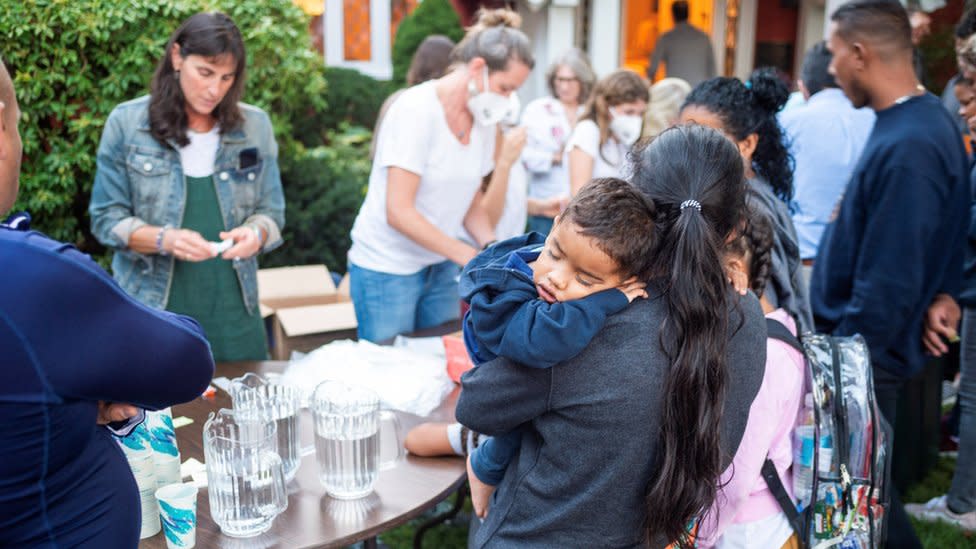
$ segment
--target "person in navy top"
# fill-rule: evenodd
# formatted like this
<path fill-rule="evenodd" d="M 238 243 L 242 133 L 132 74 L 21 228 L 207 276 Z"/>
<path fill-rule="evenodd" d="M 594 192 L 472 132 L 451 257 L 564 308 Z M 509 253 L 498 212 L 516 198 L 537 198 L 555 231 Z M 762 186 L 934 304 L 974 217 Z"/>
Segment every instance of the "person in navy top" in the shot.
<path fill-rule="evenodd" d="M 0 547 L 65 547 L 134 548 L 139 544 L 140 506 L 137 486 L 122 450 L 102 423 L 114 422 L 115 431 L 124 434 L 143 416 L 137 408 L 158 409 L 193 399 L 208 386 L 214 367 L 208 344 L 195 320 L 146 307 L 125 294 L 105 271 L 74 247 L 29 230 L 22 217 L 17 223 L 0 225 L 0 261 L 4 277 L 0 290 L 0 346 L 3 366 L 0 370 L 0 507 Z M 19 111 L 10 76 L 0 62 L 0 214 L 9 210 L 16 198 L 22 146 L 17 127 Z"/>
<path fill-rule="evenodd" d="M 463 337 L 472 362 L 477 365 L 502 357 L 530 368 L 549 368 L 577 356 L 602 329 L 609 316 L 624 310 L 633 299 L 647 296 L 643 280 L 649 268 L 655 242 L 653 204 L 632 185 L 617 178 L 596 179 L 584 186 L 555 221 L 548 238 L 536 232 L 502 241 L 481 252 L 464 268 L 459 285 L 461 296 L 471 306 L 463 320 Z M 475 511 L 484 517 L 488 499 L 520 446 L 521 431 L 512 431 L 499 436 L 480 440 L 469 456 L 469 477 Z M 445 424 L 425 424 L 408 434 L 406 445 L 410 451 L 423 456 L 456 451 L 458 433 Z"/>
<path fill-rule="evenodd" d="M 870 106 L 876 113 L 876 123 L 843 196 L 834 222 L 825 230 L 812 276 L 811 301 L 817 330 L 839 336 L 863 335 L 872 359 L 876 395 L 882 414 L 894 428 L 899 387 L 924 367 L 923 333 L 928 340 L 940 328 L 925 319 L 941 318 L 943 327 L 958 324 L 959 309 L 951 297 L 960 291 L 963 253 L 970 203 L 966 155 L 954 123 L 937 98 L 921 88 L 912 68 L 912 48 L 907 13 L 899 4 L 881 0 L 857 0 L 839 7 L 832 16 L 828 46 L 833 56 L 830 71 L 855 107 Z M 896 494 L 891 495 L 888 547 L 921 547 Z"/>

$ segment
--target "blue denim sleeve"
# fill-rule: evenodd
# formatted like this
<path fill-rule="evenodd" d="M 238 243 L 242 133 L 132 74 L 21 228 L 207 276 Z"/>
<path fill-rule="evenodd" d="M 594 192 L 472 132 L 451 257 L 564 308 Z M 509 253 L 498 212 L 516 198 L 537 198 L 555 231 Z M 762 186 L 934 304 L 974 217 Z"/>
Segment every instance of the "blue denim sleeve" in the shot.
<path fill-rule="evenodd" d="M 131 195 L 131 187 L 125 168 L 125 159 L 122 145 L 124 131 L 121 112 L 116 109 L 109 116 L 102 134 L 96 157 L 96 172 L 89 207 L 92 233 L 100 243 L 110 248 L 125 249 L 129 242 L 122 242 L 113 231 L 120 222 L 133 216 L 133 203 Z"/>
<path fill-rule="evenodd" d="M 267 252 L 276 248 L 282 244 L 281 232 L 285 224 L 285 203 L 281 181 L 278 160 L 278 146 L 275 140 L 272 124 L 267 114 L 262 111 L 248 114 L 256 116 L 259 122 L 258 134 L 262 140 L 262 145 L 266 152 L 263 160 L 265 164 L 260 183 L 257 208 L 246 221 L 261 223 L 259 216 L 265 217 L 276 225 L 274 227 L 265 227 L 268 232 L 268 236 L 262 251 Z"/>
<path fill-rule="evenodd" d="M 548 303 L 534 295 L 528 300 L 525 292 L 508 290 L 495 295 L 482 291 L 471 298 L 471 326 L 483 355 L 485 350 L 495 356 L 501 356 L 529 367 L 548 368 L 572 358 L 581 352 L 601 329 L 609 316 L 625 309 L 629 302 L 623 293 L 615 288 L 592 294 L 582 299 L 563 302 Z"/>
<path fill-rule="evenodd" d="M 492 486 L 497 486 L 503 478 L 506 469 L 519 449 L 521 441 L 521 433 L 519 429 L 493 437 L 488 437 L 476 448 L 471 453 L 471 461 L 472 469 L 479 480 Z"/>

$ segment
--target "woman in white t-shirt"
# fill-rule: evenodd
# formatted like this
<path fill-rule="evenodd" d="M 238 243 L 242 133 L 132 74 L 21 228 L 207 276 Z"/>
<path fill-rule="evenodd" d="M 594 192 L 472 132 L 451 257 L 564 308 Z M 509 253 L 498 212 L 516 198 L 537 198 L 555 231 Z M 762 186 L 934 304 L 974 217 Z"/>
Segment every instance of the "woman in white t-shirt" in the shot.
<path fill-rule="evenodd" d="M 563 157 L 566 144 L 582 112 L 596 78 L 585 54 L 577 48 L 572 48 L 559 57 L 550 67 L 546 76 L 551 95 L 537 99 L 528 104 L 522 117 L 522 125 L 527 129 L 528 139 L 522 155 L 522 163 L 530 178 L 528 192 L 530 210 L 538 210 L 552 205 L 552 201 L 565 203 L 569 196 L 569 177 Z M 554 213 L 536 212 L 529 215 L 528 230 L 548 234 L 552 227 L 554 216 L 560 212 L 557 205 Z"/>
<path fill-rule="evenodd" d="M 367 195 L 351 233 L 353 243 L 348 255 L 351 293 L 357 317 L 359 338 L 375 342 L 395 335 L 437 325 L 456 318 L 460 312 L 457 291 L 458 265 L 465 265 L 479 250 L 455 237 L 464 228 L 481 247 L 495 238 L 492 223 L 478 195 L 482 179 L 492 171 L 497 125 L 510 109 L 509 96 L 525 81 L 534 63 L 528 38 L 518 28 L 520 16 L 507 9 L 481 11 L 478 21 L 454 50 L 457 67 L 444 76 L 406 90 L 390 108 L 380 130 Z"/>
<path fill-rule="evenodd" d="M 581 118 L 574 129 L 566 147 L 568 159 L 571 195 L 575 195 L 582 186 L 594 178 L 625 177 L 624 170 L 628 151 L 641 135 L 643 121 L 650 95 L 647 83 L 635 72 L 628 70 L 619 70 L 599 80 L 594 88 Z"/>

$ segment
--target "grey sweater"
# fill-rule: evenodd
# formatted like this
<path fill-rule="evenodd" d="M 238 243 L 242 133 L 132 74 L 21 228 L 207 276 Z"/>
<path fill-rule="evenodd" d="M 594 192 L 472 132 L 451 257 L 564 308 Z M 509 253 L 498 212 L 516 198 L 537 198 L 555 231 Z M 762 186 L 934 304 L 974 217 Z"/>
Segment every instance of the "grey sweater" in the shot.
<path fill-rule="evenodd" d="M 664 383 L 671 364 L 660 348 L 660 330 L 666 314 L 666 304 L 659 296 L 637 301 L 626 310 L 610 318 L 604 328 L 578 357 L 549 369 L 525 368 L 499 358 L 465 373 L 456 412 L 457 419 L 474 430 L 494 436 L 523 425 L 522 445 L 493 497 L 487 518 L 477 533 L 473 547 L 548 547 L 627 548 L 643 546 L 642 522 L 645 516 L 644 493 L 654 475 Z M 733 312 L 722 435 L 726 466 L 739 446 L 751 403 L 760 386 L 764 372 L 766 327 L 758 301 L 751 294 L 739 301 L 738 314 Z"/>
<path fill-rule="evenodd" d="M 771 252 L 770 278 L 763 293 L 775 308 L 782 308 L 792 315 L 798 324 L 799 334 L 814 330 L 813 320 L 807 286 L 803 281 L 798 239 L 794 224 L 787 203 L 775 195 L 771 185 L 759 176 L 748 181 L 750 190 L 747 196 L 748 202 L 760 214 L 767 216 L 773 229 L 773 247 Z"/>

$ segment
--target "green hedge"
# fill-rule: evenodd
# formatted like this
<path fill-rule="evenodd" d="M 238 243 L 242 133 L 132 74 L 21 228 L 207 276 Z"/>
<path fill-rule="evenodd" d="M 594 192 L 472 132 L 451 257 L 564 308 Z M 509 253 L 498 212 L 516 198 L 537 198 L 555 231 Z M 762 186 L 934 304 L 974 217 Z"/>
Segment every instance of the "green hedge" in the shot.
<path fill-rule="evenodd" d="M 308 48 L 307 17 L 288 0 L 124 0 L 5 1 L 0 12 L 0 53 L 12 72 L 23 115 L 20 127 L 25 152 L 19 201 L 14 208 L 32 211 L 36 227 L 57 239 L 75 243 L 87 252 L 102 252 L 88 232 L 87 208 L 95 170 L 95 156 L 105 118 L 116 104 L 146 93 L 156 63 L 171 32 L 188 16 L 203 10 L 222 10 L 231 16 L 242 31 L 248 53 L 248 74 L 244 100 L 270 112 L 284 159 L 293 154 L 292 123 L 305 117 L 309 108 L 324 111 L 326 87 L 321 58 Z"/>
<path fill-rule="evenodd" d="M 464 35 L 458 15 L 448 0 L 424 0 L 413 12 L 402 20 L 398 28 L 394 41 L 392 53 L 393 67 L 393 83 L 400 87 L 406 85 L 406 74 L 408 70 L 413 56 L 422 41 L 429 35 L 438 34 L 446 35 L 457 43 Z"/>
<path fill-rule="evenodd" d="M 324 98 L 328 107 L 324 109 L 309 108 L 305 117 L 295 120 L 293 135 L 307 147 L 315 147 L 329 142 L 328 135 L 338 129 L 344 124 L 359 126 L 371 130 L 375 125 L 378 112 L 383 102 L 390 92 L 392 87 L 390 82 L 377 80 L 352 69 L 336 67 L 326 67 L 324 74 L 329 84 Z"/>
<path fill-rule="evenodd" d="M 349 233 L 356 215 L 365 195 L 370 167 L 368 152 L 371 133 L 363 128 L 344 126 L 342 132 L 333 132 L 326 136 L 331 145 L 311 148 L 298 147 L 294 156 L 282 159 L 281 170 L 286 202 L 286 215 L 288 219 L 284 231 L 284 245 L 261 259 L 262 266 L 280 266 L 324 263 L 331 271 L 346 272 L 346 253 L 351 243 Z"/>

